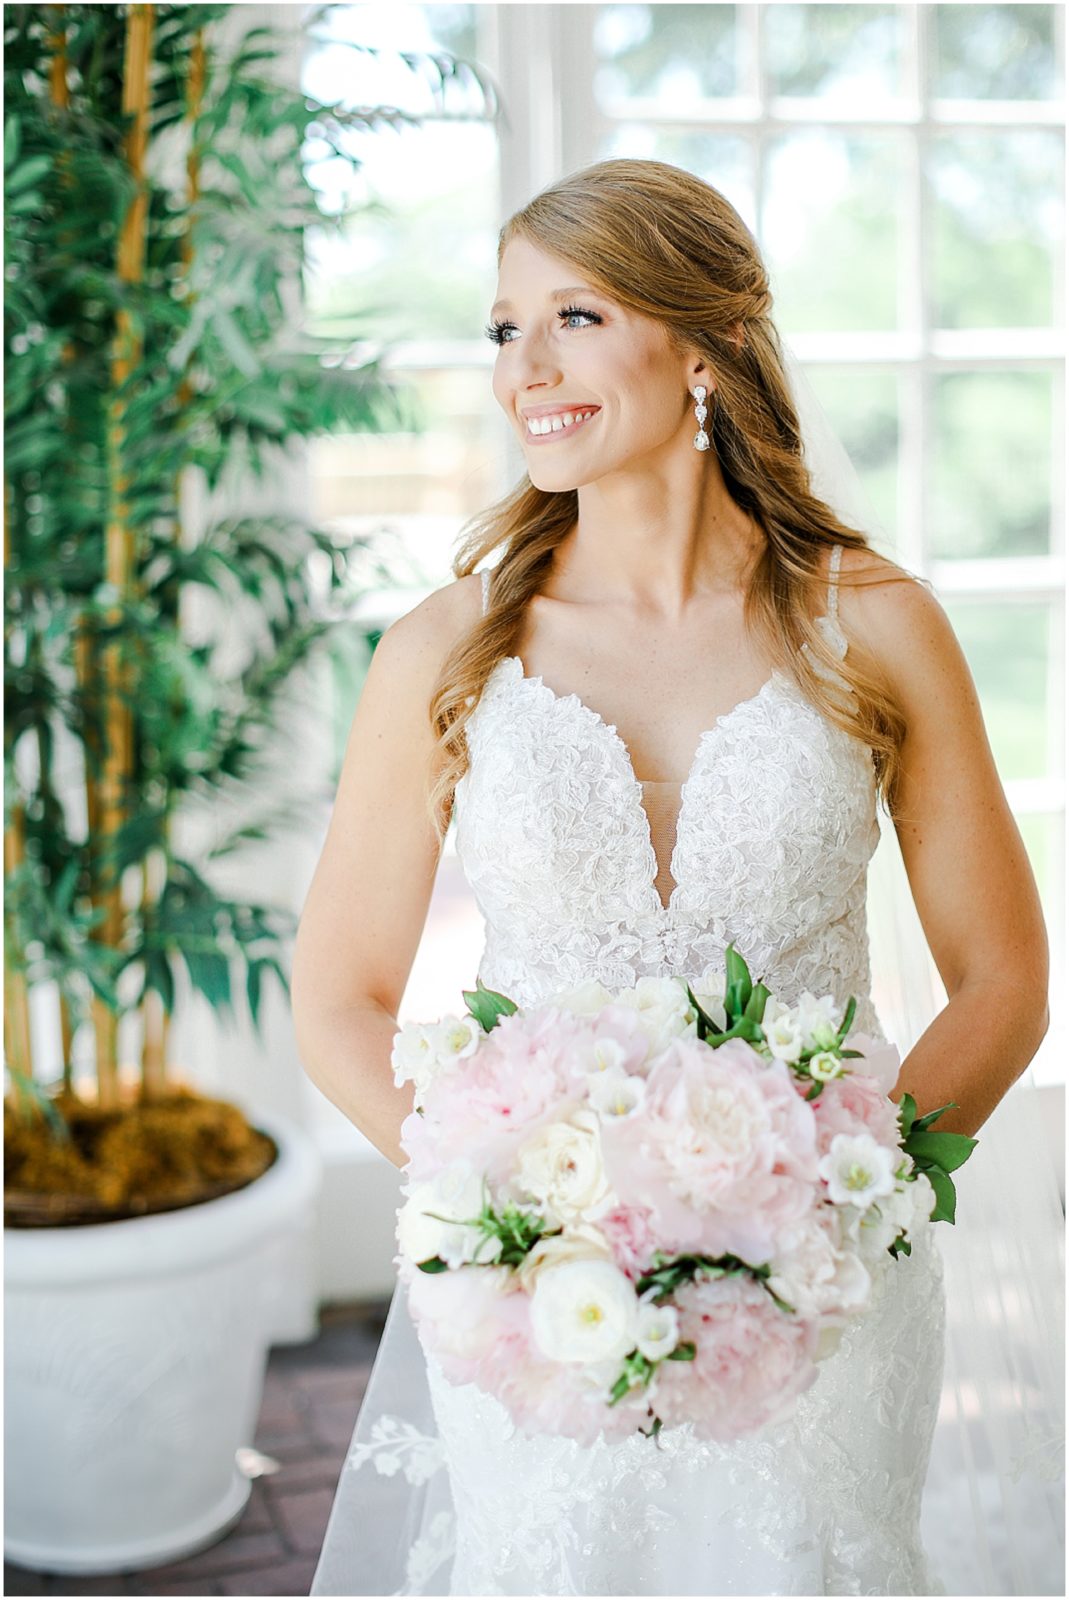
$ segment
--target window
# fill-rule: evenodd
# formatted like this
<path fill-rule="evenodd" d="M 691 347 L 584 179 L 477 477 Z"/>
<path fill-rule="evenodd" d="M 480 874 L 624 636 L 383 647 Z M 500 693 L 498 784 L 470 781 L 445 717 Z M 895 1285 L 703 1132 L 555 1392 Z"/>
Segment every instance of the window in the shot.
<path fill-rule="evenodd" d="M 485 66 L 498 88 L 508 123 L 436 122 L 419 134 L 368 134 L 362 189 L 385 199 L 394 217 L 361 216 L 343 249 L 324 250 L 320 316 L 357 332 L 398 335 L 397 363 L 412 379 L 431 420 L 426 434 L 330 441 L 316 457 L 316 482 L 326 514 L 397 521 L 429 585 L 445 580 L 449 546 L 462 520 L 517 480 L 523 460 L 489 393 L 492 352 L 480 335 L 495 276 L 496 229 L 511 211 L 557 175 L 612 155 L 650 156 L 684 165 L 722 189 L 756 234 L 772 276 L 775 315 L 854 460 L 894 555 L 932 580 L 970 660 L 1001 775 L 1031 856 L 1047 914 L 1054 972 L 1064 966 L 1064 307 L 1063 216 L 1065 11 L 1060 4 L 339 5 L 331 27 L 365 42 L 448 48 Z M 309 48 L 307 73 L 332 71 L 353 101 L 374 99 L 351 52 Z M 1035 1069 L 1038 1081 L 1063 1080 L 1058 1013 Z"/>

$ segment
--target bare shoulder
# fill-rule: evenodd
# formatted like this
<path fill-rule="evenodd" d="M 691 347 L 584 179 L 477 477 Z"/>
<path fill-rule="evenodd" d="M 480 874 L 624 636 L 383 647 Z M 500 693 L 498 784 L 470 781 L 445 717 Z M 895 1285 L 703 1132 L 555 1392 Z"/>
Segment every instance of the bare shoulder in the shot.
<path fill-rule="evenodd" d="M 382 634 L 372 659 L 379 661 L 379 673 L 384 669 L 414 688 L 433 684 L 444 660 L 452 648 L 475 624 L 481 614 L 481 576 L 473 573 L 441 585 L 392 622 Z"/>
<path fill-rule="evenodd" d="M 976 698 L 965 656 L 945 610 L 927 582 L 875 550 L 843 548 L 840 567 L 839 620 L 852 651 L 866 658 L 884 675 L 898 694 L 906 714 L 923 712 L 924 703 L 936 696 Z"/>

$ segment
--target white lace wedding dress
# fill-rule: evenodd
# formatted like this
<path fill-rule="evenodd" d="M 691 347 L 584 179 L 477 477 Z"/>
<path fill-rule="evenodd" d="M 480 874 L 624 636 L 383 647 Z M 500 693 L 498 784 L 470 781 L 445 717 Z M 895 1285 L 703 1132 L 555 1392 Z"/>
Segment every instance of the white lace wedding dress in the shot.
<path fill-rule="evenodd" d="M 432 1357 L 414 1360 L 415 1336 L 400 1292 L 395 1293 L 376 1369 L 374 1436 L 351 1454 L 346 1472 L 367 1475 L 363 1527 L 343 1526 L 337 1502 L 328 1535 L 334 1559 L 322 1562 L 311 1593 L 328 1593 L 328 1573 L 348 1567 L 347 1593 L 603 1595 L 946 1594 L 928 1562 L 920 1533 L 921 1500 L 944 1376 L 944 1267 L 930 1226 L 907 1255 L 888 1259 L 875 1281 L 873 1314 L 852 1324 L 789 1420 L 733 1445 L 701 1442 L 686 1427 L 594 1447 L 518 1433 L 499 1403 L 472 1384 L 453 1386 Z M 879 836 L 871 753 L 824 716 L 779 672 L 704 733 L 683 786 L 641 784 L 619 734 L 574 694 L 559 695 L 510 656 L 498 663 L 468 724 L 470 766 L 457 788 L 457 852 L 487 924 L 480 978 L 524 1006 L 591 978 L 614 989 L 648 974 L 697 976 L 734 941 L 753 974 L 789 1003 L 804 991 L 857 997 L 856 1027 L 885 1038 L 871 1001 L 865 906 L 868 862 Z M 835 547 L 823 629 L 842 658 L 847 644 L 836 623 L 839 547 Z M 383 1350 L 410 1381 L 390 1394 Z M 392 1544 L 387 1563 L 372 1554 L 378 1537 Z M 344 1515 L 353 1523 L 351 1484 Z"/>

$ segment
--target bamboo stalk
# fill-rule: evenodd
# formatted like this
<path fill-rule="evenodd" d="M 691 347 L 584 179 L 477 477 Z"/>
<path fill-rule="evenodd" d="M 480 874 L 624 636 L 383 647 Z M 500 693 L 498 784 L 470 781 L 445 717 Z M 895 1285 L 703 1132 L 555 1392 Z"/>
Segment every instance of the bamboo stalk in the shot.
<path fill-rule="evenodd" d="M 117 269 L 120 280 L 131 283 L 141 280 L 144 262 L 147 201 L 144 172 L 151 87 L 149 73 L 155 6 L 133 3 L 127 13 L 123 76 L 122 110 L 132 118 L 125 141 L 125 154 L 138 185 L 120 230 Z M 113 837 L 127 815 L 127 786 L 132 775 L 132 740 L 130 711 L 121 698 L 130 681 L 123 663 L 121 639 L 113 639 L 103 653 L 105 744 L 101 791 L 101 830 L 104 838 Z M 110 402 L 107 441 L 110 501 L 105 537 L 105 578 L 119 599 L 129 595 L 136 563 L 136 531 L 131 524 L 125 494 L 128 485 L 122 466 L 124 435 L 123 403 L 113 396 Z M 116 1106 L 120 1097 L 118 1065 L 118 1017 L 95 995 L 93 1009 L 96 1038 L 98 1098 L 102 1106 Z M 119 307 L 111 368 L 113 388 L 116 392 L 132 370 L 140 354 L 140 336 L 126 307 Z M 108 887 L 101 898 L 106 913 L 99 932 L 103 942 L 114 950 L 121 947 L 124 925 L 121 880 Z M 108 613 L 109 624 L 116 625 L 121 614 L 118 603 Z"/>
<path fill-rule="evenodd" d="M 5 938 L 4 983 L 4 1046 L 6 1059 L 13 1068 L 27 1075 L 32 1074 L 32 1041 L 27 986 L 24 972 L 15 969 Z M 16 803 L 12 808 L 11 824 L 4 829 L 4 870 L 6 879 L 25 858 L 25 823 L 24 808 Z M 9 515 L 10 485 L 5 474 L 4 483 L 4 571 L 10 566 L 10 528 Z"/>
<path fill-rule="evenodd" d="M 143 1002 L 144 1033 L 143 1038 L 142 1081 L 146 1097 L 163 1091 L 167 1082 L 167 1051 L 171 1018 L 158 991 L 148 991 Z M 206 51 L 203 28 L 197 34 L 192 45 L 188 86 L 188 116 L 192 126 L 200 111 L 206 77 Z M 199 157 L 192 142 L 187 158 L 188 198 L 191 212 L 199 193 Z M 181 239 L 181 253 L 187 288 L 187 301 L 193 301 L 192 289 L 188 288 L 193 260 L 192 232 L 188 226 Z M 164 886 L 163 874 L 158 885 L 151 882 L 149 864 L 146 860 L 142 876 L 142 897 L 146 909 L 157 901 Z M 180 406 L 184 407 L 192 399 L 192 387 L 188 376 L 183 376 L 178 393 Z M 175 540 L 181 541 L 181 496 L 176 484 L 175 501 L 177 506 Z M 169 816 L 165 822 L 165 837 L 169 842 L 172 822 Z"/>

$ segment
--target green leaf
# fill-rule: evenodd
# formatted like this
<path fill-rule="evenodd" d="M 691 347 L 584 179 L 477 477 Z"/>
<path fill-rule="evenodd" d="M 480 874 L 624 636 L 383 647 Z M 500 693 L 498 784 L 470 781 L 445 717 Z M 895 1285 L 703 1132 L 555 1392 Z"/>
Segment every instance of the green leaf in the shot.
<path fill-rule="evenodd" d="M 918 1161 L 922 1159 L 936 1163 L 945 1172 L 950 1172 L 958 1168 L 969 1158 L 978 1141 L 967 1136 L 949 1132 L 937 1133 L 918 1131 L 914 1128 L 904 1143 L 904 1149 Z"/>
<path fill-rule="evenodd" d="M 495 1025 L 499 1016 L 513 1014 L 517 1009 L 516 1004 L 504 995 L 486 988 L 478 977 L 476 991 L 462 991 L 462 995 L 467 1004 L 469 1012 L 488 1034 Z"/>

